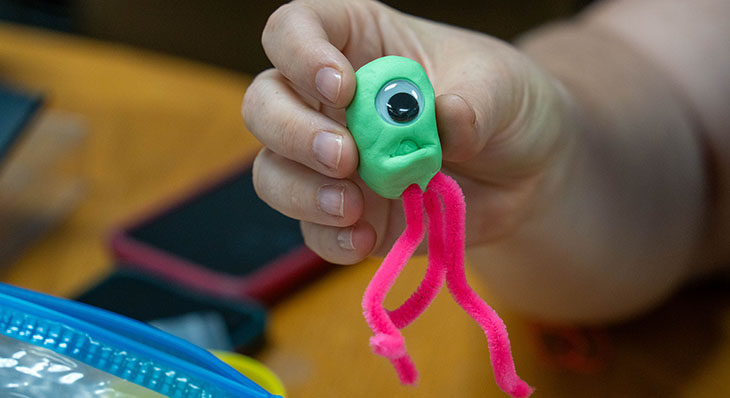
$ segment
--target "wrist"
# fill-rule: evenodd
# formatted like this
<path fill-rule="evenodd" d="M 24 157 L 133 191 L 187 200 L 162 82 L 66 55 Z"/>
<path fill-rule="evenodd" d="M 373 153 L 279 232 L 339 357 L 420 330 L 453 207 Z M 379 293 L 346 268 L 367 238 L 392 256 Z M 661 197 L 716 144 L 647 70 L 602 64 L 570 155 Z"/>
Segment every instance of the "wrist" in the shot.
<path fill-rule="evenodd" d="M 593 32 L 585 32 L 569 24 L 544 30 L 521 42 L 528 55 L 551 77 L 559 99 L 557 128 L 563 133 L 562 146 L 543 174 L 533 211 L 513 233 L 489 246 L 470 251 L 473 262 L 485 276 L 496 296 L 525 313 L 558 321 L 601 322 L 625 318 L 649 309 L 673 292 L 691 273 L 692 256 L 696 249 L 702 220 L 703 186 L 701 152 L 676 100 L 658 75 L 628 48 Z"/>

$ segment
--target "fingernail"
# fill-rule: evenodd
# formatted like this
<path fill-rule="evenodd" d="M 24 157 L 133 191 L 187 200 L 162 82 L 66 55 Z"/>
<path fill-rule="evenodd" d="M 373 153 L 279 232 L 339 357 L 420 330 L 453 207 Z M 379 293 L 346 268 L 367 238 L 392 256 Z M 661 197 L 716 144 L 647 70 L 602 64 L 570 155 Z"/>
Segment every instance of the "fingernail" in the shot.
<path fill-rule="evenodd" d="M 339 217 L 344 217 L 344 186 L 338 185 L 322 185 L 317 192 L 317 203 L 320 210 L 328 214 Z"/>
<path fill-rule="evenodd" d="M 337 170 L 340 162 L 342 152 L 343 140 L 343 136 L 323 131 L 316 134 L 313 143 L 313 151 L 317 160 L 330 169 Z"/>
<path fill-rule="evenodd" d="M 342 76 L 340 72 L 333 68 L 329 67 L 324 67 L 317 72 L 315 79 L 316 88 L 326 99 L 333 103 L 337 102 L 342 82 Z"/>
<path fill-rule="evenodd" d="M 354 227 L 349 227 L 343 229 L 338 232 L 337 237 L 338 246 L 344 250 L 354 250 L 355 248 L 353 244 L 352 239 Z"/>

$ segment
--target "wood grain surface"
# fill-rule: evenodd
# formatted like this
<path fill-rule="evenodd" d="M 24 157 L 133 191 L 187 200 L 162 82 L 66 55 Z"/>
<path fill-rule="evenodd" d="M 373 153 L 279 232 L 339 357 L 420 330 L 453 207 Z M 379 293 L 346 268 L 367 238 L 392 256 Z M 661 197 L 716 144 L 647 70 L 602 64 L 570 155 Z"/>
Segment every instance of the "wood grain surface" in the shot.
<path fill-rule="evenodd" d="M 105 241 L 109 230 L 152 206 L 173 197 L 254 154 L 260 146 L 245 128 L 239 112 L 242 96 L 252 77 L 201 64 L 122 46 L 9 25 L 0 25 L 0 80 L 47 94 L 49 109 L 83 116 L 89 132 L 83 151 L 83 172 L 88 191 L 79 208 L 61 225 L 0 275 L 2 281 L 62 296 L 71 296 L 108 273 L 112 263 Z M 372 354 L 367 344 L 370 332 L 360 314 L 360 299 L 367 282 L 379 264 L 377 259 L 338 269 L 272 308 L 266 348 L 257 357 L 282 377 L 292 398 L 327 397 L 504 397 L 493 383 L 486 341 L 478 326 L 461 311 L 444 291 L 424 316 L 404 331 L 408 347 L 422 375 L 418 387 L 401 387 L 387 361 Z M 580 372 L 561 370 L 541 359 L 532 323 L 495 303 L 510 331 L 519 374 L 537 388 L 536 397 L 730 397 L 730 284 L 721 282 L 692 289 L 675 297 L 665 306 L 640 319 L 605 330 L 611 349 L 603 369 Z M 421 258 L 410 263 L 387 302 L 394 306 L 416 286 L 426 264 Z M 488 299 L 488 292 L 478 279 L 470 277 L 476 289 Z"/>

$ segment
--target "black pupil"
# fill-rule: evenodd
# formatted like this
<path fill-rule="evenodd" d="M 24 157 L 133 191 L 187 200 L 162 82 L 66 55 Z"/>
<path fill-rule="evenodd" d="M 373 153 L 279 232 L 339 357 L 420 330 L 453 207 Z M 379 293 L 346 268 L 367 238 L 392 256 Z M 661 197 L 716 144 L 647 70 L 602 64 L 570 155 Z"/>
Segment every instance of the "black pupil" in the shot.
<path fill-rule="evenodd" d="M 419 114 L 419 106 L 417 100 L 409 93 L 402 92 L 394 95 L 388 100 L 387 105 L 388 113 L 394 122 L 403 123 L 411 121 Z"/>

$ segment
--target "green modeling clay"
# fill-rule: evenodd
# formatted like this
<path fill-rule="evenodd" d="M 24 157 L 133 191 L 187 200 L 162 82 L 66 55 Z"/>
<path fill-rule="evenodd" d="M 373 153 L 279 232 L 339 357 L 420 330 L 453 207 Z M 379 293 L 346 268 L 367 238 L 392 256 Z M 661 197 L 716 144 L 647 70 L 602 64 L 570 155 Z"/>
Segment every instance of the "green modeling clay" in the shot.
<path fill-rule="evenodd" d="M 415 61 L 403 57 L 387 56 L 362 66 L 356 73 L 357 85 L 355 96 L 346 113 L 348 126 L 356 142 L 360 155 L 359 173 L 366 184 L 377 193 L 386 198 L 398 199 L 410 184 L 418 184 L 422 191 L 426 189 L 428 183 L 440 169 L 442 157 L 436 122 L 434 90 L 423 68 Z"/>

